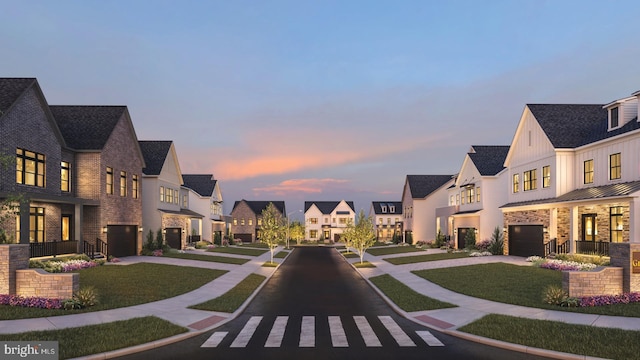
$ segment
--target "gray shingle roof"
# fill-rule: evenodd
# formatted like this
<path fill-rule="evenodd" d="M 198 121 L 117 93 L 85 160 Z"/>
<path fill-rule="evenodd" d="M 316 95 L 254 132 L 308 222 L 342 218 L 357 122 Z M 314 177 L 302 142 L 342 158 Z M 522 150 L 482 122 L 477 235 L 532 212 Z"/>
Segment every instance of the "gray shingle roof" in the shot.
<path fill-rule="evenodd" d="M 161 171 L 168 154 L 172 141 L 138 141 L 146 166 L 143 170 L 143 174 L 148 175 L 159 175 Z"/>
<path fill-rule="evenodd" d="M 640 191 L 640 181 L 619 183 L 593 187 L 578 189 L 572 191 L 555 198 L 542 199 L 504 204 L 501 208 L 505 208 L 519 206 L 533 205 L 553 203 L 567 202 L 598 199 L 627 196 L 636 192 Z"/>
<path fill-rule="evenodd" d="M 118 122 L 126 112 L 126 106 L 50 106 L 50 109 L 67 144 L 71 148 L 77 150 L 99 150 L 103 149 L 113 130 Z"/>
<path fill-rule="evenodd" d="M 416 199 L 419 198 L 424 198 L 445 184 L 453 178 L 453 175 L 407 175 L 407 180 L 411 194 L 412 198 Z"/>
<path fill-rule="evenodd" d="M 604 121 L 605 127 L 608 120 L 607 110 L 603 108 L 603 104 L 528 104 L 527 106 L 530 110 L 555 148 L 575 148 L 588 143 L 588 139 L 593 138 Z"/>
<path fill-rule="evenodd" d="M 213 179 L 213 174 L 183 174 L 182 177 L 183 178 L 184 186 L 189 188 L 193 190 L 201 196 L 206 197 L 212 196 L 217 180 Z"/>
<path fill-rule="evenodd" d="M 5 113 L 26 90 L 36 82 L 36 78 L 0 78 L 0 117 Z"/>
<path fill-rule="evenodd" d="M 341 201 L 305 201 L 305 205 L 304 212 L 306 212 L 311 206 L 315 204 L 317 208 L 321 211 L 322 214 L 329 214 L 339 205 Z M 355 211 L 354 205 L 353 201 L 345 201 L 350 208 Z"/>
<path fill-rule="evenodd" d="M 510 146 L 478 146 L 474 145 L 472 147 L 475 152 L 471 152 L 468 154 L 473 163 L 482 176 L 494 176 L 504 169 L 504 162 L 509 150 Z"/>
<path fill-rule="evenodd" d="M 263 210 L 265 210 L 269 204 L 269 203 L 273 203 L 280 213 L 284 216 L 286 210 L 284 201 L 249 201 L 242 199 L 244 200 L 234 202 L 233 210 L 242 202 L 244 201 L 249 207 L 253 212 L 253 213 L 257 215 L 261 215 Z"/>
<path fill-rule="evenodd" d="M 377 201 L 373 201 L 372 204 L 374 211 L 375 214 L 384 214 L 401 215 L 402 213 L 402 202 L 393 202 Z M 386 212 L 382 212 L 382 205 L 386 206 Z M 393 213 L 391 210 L 393 206 Z"/>

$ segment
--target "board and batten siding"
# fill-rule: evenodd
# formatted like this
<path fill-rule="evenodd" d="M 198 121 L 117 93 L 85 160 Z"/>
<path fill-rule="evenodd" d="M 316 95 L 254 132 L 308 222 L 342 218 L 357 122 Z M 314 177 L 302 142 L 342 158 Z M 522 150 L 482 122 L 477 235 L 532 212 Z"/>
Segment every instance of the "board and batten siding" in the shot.
<path fill-rule="evenodd" d="M 576 173 L 575 182 L 575 187 L 578 188 L 607 185 L 614 183 L 636 181 L 640 180 L 640 147 L 640 131 L 634 131 L 634 132 L 586 147 L 579 149 L 576 154 L 575 169 Z M 621 153 L 621 179 L 609 180 L 609 156 L 616 153 Z M 594 166 L 594 182 L 591 184 L 584 184 L 584 162 L 593 158 Z"/>

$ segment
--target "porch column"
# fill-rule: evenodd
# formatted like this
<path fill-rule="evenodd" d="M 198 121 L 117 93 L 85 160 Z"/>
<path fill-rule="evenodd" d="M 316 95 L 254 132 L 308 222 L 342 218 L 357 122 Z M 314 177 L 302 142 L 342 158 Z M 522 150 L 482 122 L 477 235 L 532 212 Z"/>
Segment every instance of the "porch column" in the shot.
<path fill-rule="evenodd" d="M 78 247 L 77 252 L 82 254 L 83 250 L 83 243 L 82 245 L 83 237 L 83 206 L 80 204 L 75 204 L 74 213 L 74 232 L 75 240 L 78 240 Z"/>
<path fill-rule="evenodd" d="M 640 229 L 637 228 L 640 226 L 640 198 L 633 198 L 629 203 L 629 243 L 640 243 Z"/>
<path fill-rule="evenodd" d="M 19 221 L 20 235 L 19 244 L 30 244 L 30 200 L 24 200 L 20 201 L 19 214 Z"/>
<path fill-rule="evenodd" d="M 570 240 L 569 247 L 569 253 L 576 253 L 576 246 L 575 241 L 579 239 L 579 225 L 578 206 L 571 206 L 570 209 L 570 223 L 569 242 Z"/>

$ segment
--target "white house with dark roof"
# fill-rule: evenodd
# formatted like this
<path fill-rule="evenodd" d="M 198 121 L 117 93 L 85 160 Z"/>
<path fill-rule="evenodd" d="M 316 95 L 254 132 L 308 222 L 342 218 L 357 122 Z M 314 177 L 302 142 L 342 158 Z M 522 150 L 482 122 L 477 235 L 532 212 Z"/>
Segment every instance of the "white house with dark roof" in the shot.
<path fill-rule="evenodd" d="M 392 241 L 397 234 L 399 240 L 400 240 L 403 232 L 402 225 L 402 202 L 372 201 L 369 214 L 374 224 L 377 240 L 383 242 Z"/>
<path fill-rule="evenodd" d="M 223 200 L 218 181 L 214 179 L 213 174 L 182 174 L 183 184 L 181 203 L 182 209 L 189 209 L 197 213 L 205 215 L 203 218 L 199 219 L 192 218 L 189 234 L 194 234 L 200 236 L 201 240 L 213 242 L 216 233 L 222 238 L 226 233 L 226 225 L 222 208 Z"/>
<path fill-rule="evenodd" d="M 639 91 L 630 96 L 604 105 L 546 104 L 531 104 L 525 106 L 504 164 L 507 168 L 509 178 L 507 203 L 501 207 L 504 218 L 506 250 L 509 254 L 525 256 L 547 254 L 551 252 L 566 252 L 608 254 L 608 244 L 612 242 L 640 242 L 640 158 L 640 124 L 637 119 Z"/>
<path fill-rule="evenodd" d="M 183 180 L 175 147 L 173 141 L 139 141 L 140 147 L 144 156 L 146 166 L 143 170 L 142 182 L 143 216 L 143 226 L 145 230 L 145 240 L 149 230 L 155 234 L 159 229 L 163 232 L 166 244 L 175 249 L 183 249 L 186 245 L 188 233 L 192 228 L 192 222 L 201 222 L 205 216 L 188 208 L 183 206 L 183 199 L 188 190 L 182 190 Z"/>
<path fill-rule="evenodd" d="M 402 217 L 405 240 L 407 242 L 415 243 L 419 241 L 427 241 L 434 240 L 436 236 L 438 228 L 436 224 L 436 209 L 446 207 L 448 203 L 448 188 L 454 184 L 455 179 L 455 175 L 407 175 L 404 186 L 402 196 L 403 217 Z"/>
<path fill-rule="evenodd" d="M 464 248 L 466 235 L 470 231 L 474 231 L 476 242 L 490 239 L 493 231 L 497 227 L 502 231 L 503 224 L 501 206 L 507 201 L 505 187 L 508 183 L 504 161 L 510 146 L 483 146 L 473 145 L 468 151 L 453 185 L 448 190 L 448 206 L 436 209 L 436 225 L 443 235 L 447 235 L 454 240 L 452 245 L 457 248 Z"/>
<path fill-rule="evenodd" d="M 331 241 L 338 242 L 342 233 L 350 222 L 355 222 L 355 210 L 353 201 L 348 201 L 343 200 L 339 201 L 305 201 L 305 206 L 304 210 L 306 239 L 313 241 Z"/>

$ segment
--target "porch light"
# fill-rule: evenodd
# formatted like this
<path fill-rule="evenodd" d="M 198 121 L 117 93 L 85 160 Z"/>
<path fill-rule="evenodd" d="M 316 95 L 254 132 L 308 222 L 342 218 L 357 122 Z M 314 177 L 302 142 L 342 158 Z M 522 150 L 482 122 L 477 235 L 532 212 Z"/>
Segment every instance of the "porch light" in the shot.
<path fill-rule="evenodd" d="M 543 227 L 543 231 L 544 233 L 548 233 L 548 227 Z"/>
<path fill-rule="evenodd" d="M 503 233 L 504 231 L 506 234 L 507 230 L 507 227 L 503 227 L 502 231 L 503 229 Z"/>
<path fill-rule="evenodd" d="M 162 232 L 164 234 L 166 234 L 166 229 L 163 229 Z"/>
<path fill-rule="evenodd" d="M 105 225 L 102 229 L 102 233 L 107 233 L 108 229 L 107 225 L 106 227 Z"/>
<path fill-rule="evenodd" d="M 138 230 L 139 232 L 143 232 L 143 227 L 139 227 Z"/>

